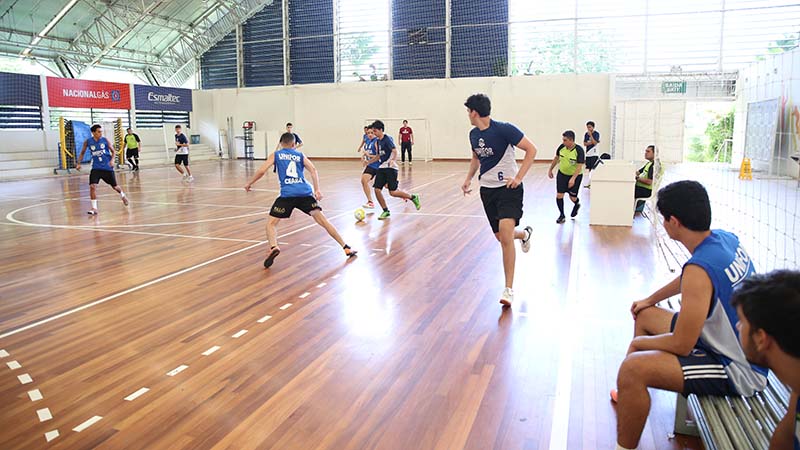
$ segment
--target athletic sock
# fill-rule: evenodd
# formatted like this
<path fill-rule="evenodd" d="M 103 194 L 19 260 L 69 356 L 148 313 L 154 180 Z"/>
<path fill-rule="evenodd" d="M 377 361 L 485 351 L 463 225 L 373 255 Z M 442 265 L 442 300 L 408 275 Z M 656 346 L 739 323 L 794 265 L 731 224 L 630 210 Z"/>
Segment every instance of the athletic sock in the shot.
<path fill-rule="evenodd" d="M 92 209 L 97 209 L 97 200 L 91 200 Z"/>
<path fill-rule="evenodd" d="M 563 198 L 557 198 L 556 201 L 558 208 L 560 212 L 560 216 L 564 216 L 564 202 Z"/>
<path fill-rule="evenodd" d="M 633 449 L 628 449 L 625 447 L 624 447 L 617 443 L 615 449 L 616 450 L 635 450 L 635 448 Z"/>

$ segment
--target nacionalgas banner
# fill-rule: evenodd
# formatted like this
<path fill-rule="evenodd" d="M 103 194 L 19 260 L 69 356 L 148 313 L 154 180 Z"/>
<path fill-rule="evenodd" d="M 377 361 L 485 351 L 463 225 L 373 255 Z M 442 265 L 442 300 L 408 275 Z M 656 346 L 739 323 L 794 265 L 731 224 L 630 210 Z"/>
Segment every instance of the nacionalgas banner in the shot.
<path fill-rule="evenodd" d="M 41 95 L 40 80 L 39 76 L 12 73 L 0 72 L 0 105 L 9 106 L 42 106 Z"/>
<path fill-rule="evenodd" d="M 153 86 L 135 85 L 134 90 L 135 102 L 137 110 L 152 111 L 192 111 L 192 91 L 187 89 Z"/>
<path fill-rule="evenodd" d="M 119 83 L 47 77 L 49 107 L 56 107 L 116 109 L 130 109 L 130 85 Z"/>

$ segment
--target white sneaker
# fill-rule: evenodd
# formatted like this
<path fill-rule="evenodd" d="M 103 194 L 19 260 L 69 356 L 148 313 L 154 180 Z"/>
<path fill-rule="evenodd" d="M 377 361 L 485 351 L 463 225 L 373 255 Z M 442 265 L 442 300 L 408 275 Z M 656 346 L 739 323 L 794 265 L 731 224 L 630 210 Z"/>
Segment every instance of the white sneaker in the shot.
<path fill-rule="evenodd" d="M 527 226 L 523 229 L 526 233 L 526 237 L 522 240 L 521 244 L 521 248 L 524 253 L 526 253 L 530 250 L 531 244 L 530 245 L 530 240 L 532 236 L 532 227 L 528 226 Z"/>
<path fill-rule="evenodd" d="M 510 306 L 513 301 L 513 291 L 511 288 L 507 287 L 503 290 L 503 292 L 500 298 L 500 303 L 505 306 Z"/>
<path fill-rule="evenodd" d="M 183 174 L 182 181 L 186 181 L 187 180 L 189 176 L 187 174 Z"/>
<path fill-rule="evenodd" d="M 194 181 L 194 177 L 192 176 L 188 176 L 187 180 L 188 182 L 192 182 Z"/>

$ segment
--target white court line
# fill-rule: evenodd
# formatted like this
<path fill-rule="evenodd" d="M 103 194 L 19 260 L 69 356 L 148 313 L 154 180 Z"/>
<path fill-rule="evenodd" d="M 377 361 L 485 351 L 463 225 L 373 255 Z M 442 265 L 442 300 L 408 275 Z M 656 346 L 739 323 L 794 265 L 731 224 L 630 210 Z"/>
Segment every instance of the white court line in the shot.
<path fill-rule="evenodd" d="M 43 395 L 41 393 L 39 389 L 35 389 L 27 392 L 28 395 L 31 401 L 34 402 L 43 399 Z"/>
<path fill-rule="evenodd" d="M 376 255 L 377 253 L 375 252 L 370 253 L 368 256 L 371 257 Z"/>
<path fill-rule="evenodd" d="M 572 358 L 575 347 L 580 340 L 582 326 L 571 326 L 568 330 L 564 330 L 560 338 L 559 351 L 559 363 L 557 371 L 557 379 L 552 417 L 553 417 L 550 436 L 549 450 L 558 450 L 567 449 L 569 425 L 572 379 L 572 369 L 573 363 Z M 572 232 L 572 254 L 570 262 L 570 269 L 565 298 L 566 300 L 562 314 L 569 314 L 577 299 L 576 289 L 579 279 L 580 258 L 576 257 L 576 251 L 579 247 L 579 233 Z"/>
<path fill-rule="evenodd" d="M 58 437 L 59 437 L 59 433 L 58 430 L 51 430 L 53 431 L 49 431 L 44 434 L 47 443 L 53 440 Z"/>
<path fill-rule="evenodd" d="M 321 288 L 327 285 L 327 283 L 325 282 L 323 282 L 321 283 L 316 286 L 317 288 Z"/>
<path fill-rule="evenodd" d="M 21 384 L 28 384 L 32 382 L 33 382 L 33 379 L 32 378 L 28 373 L 20 375 L 17 377 Z"/>
<path fill-rule="evenodd" d="M 309 296 L 310 294 L 310 292 L 305 292 L 302 294 L 298 296 L 300 297 L 298 298 L 303 299 Z"/>
<path fill-rule="evenodd" d="M 83 431 L 94 424 L 102 419 L 102 416 L 93 416 L 93 417 L 89 419 L 77 426 L 77 427 L 73 428 L 73 431 L 77 432 L 81 432 Z"/>
<path fill-rule="evenodd" d="M 51 420 L 53 417 L 49 409 L 50 408 L 45 408 L 37 410 L 37 414 L 40 422 L 44 422 L 48 420 Z"/>
<path fill-rule="evenodd" d="M 242 329 L 231 336 L 231 337 L 236 339 L 242 336 L 248 332 L 248 330 L 244 329 Z"/>
<path fill-rule="evenodd" d="M 332 276 L 331 279 L 336 279 L 340 277 L 340 274 L 336 274 Z"/>
<path fill-rule="evenodd" d="M 188 365 L 181 365 L 166 373 L 167 376 L 173 377 L 188 368 Z"/>
<path fill-rule="evenodd" d="M 5 350 L 3 349 L 0 349 L 0 358 L 5 358 L 9 356 L 11 355 Z"/>
<path fill-rule="evenodd" d="M 149 388 L 143 387 L 133 393 L 124 398 L 125 401 L 132 401 L 149 391 Z"/>
<path fill-rule="evenodd" d="M 303 243 L 299 245 L 301 245 L 301 246 L 305 247 L 309 247 L 313 246 L 311 244 Z"/>
<path fill-rule="evenodd" d="M 263 323 L 267 321 L 273 317 L 271 315 L 267 315 L 257 320 L 257 323 Z"/>
<path fill-rule="evenodd" d="M 205 240 L 213 240 L 233 242 L 256 243 L 265 241 L 242 239 L 217 237 L 176 234 L 138 231 L 127 230 L 107 229 L 76 225 L 72 226 L 66 225 L 33 224 L 13 223 L 0 222 L 1 225 L 49 228 L 97 232 L 117 233 L 166 237 L 172 237 L 198 239 Z"/>
<path fill-rule="evenodd" d="M 109 301 L 117 298 L 129 293 L 134 292 L 158 283 L 178 276 L 246 251 L 266 243 L 266 241 L 257 243 L 190 267 L 158 278 L 142 284 L 78 307 L 66 311 L 56 315 L 21 327 L 4 333 L 0 335 L 0 339 L 8 337 L 58 319 Z M 313 227 L 317 227 L 316 222 L 308 225 L 278 236 L 278 238 L 286 237 Z M 349 213 L 350 212 L 332 216 L 329 220 L 335 219 Z"/>
<path fill-rule="evenodd" d="M 9 369 L 14 370 L 21 368 L 22 366 L 18 361 L 14 360 L 7 363 L 6 363 Z"/>
<path fill-rule="evenodd" d="M 292 306 L 292 303 L 287 303 L 280 307 L 280 310 L 285 310 Z"/>
<path fill-rule="evenodd" d="M 201 354 L 204 356 L 209 356 L 221 348 L 220 346 L 213 346 Z"/>

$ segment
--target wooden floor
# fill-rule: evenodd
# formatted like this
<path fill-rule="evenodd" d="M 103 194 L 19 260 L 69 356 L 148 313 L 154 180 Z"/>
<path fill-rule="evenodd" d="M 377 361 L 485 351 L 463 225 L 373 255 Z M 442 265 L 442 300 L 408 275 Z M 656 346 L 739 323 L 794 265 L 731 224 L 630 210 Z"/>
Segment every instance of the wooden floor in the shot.
<path fill-rule="evenodd" d="M 117 174 L 132 203 L 127 210 L 108 186 L 100 185 L 100 216 L 88 217 L 88 175 L 0 183 L 0 357 L 0 427 L 0 448 L 69 448 L 182 449 L 209 448 L 550 449 L 614 448 L 616 419 L 608 397 L 632 332 L 629 305 L 671 276 L 655 246 L 650 222 L 638 217 L 633 228 L 589 227 L 590 192 L 583 188 L 584 207 L 578 219 L 557 226 L 553 181 L 546 178 L 546 165 L 536 165 L 525 182 L 525 223 L 534 226 L 531 252 L 518 255 L 515 305 L 503 312 L 496 301 L 503 286 L 500 250 L 485 219 L 478 195 L 463 198 L 459 188 L 467 168 L 467 162 L 418 163 L 400 170 L 401 187 L 422 194 L 422 210 L 392 199 L 392 219 L 381 223 L 371 214 L 364 223 L 354 223 L 353 210 L 363 202 L 357 162 L 320 161 L 324 211 L 360 256 L 350 261 L 313 220 L 298 212 L 278 228 L 282 251 L 271 270 L 263 270 L 266 213 L 278 190 L 272 173 L 249 194 L 241 188 L 256 167 L 240 161 L 194 165 L 195 183 L 186 186 L 172 168 L 144 169 L 139 175 Z M 700 448 L 696 439 L 671 439 L 675 394 L 654 391 L 653 408 L 640 449 Z M 47 444 L 46 432 L 59 433 Z M 33 381 L 22 384 L 24 373 Z"/>

